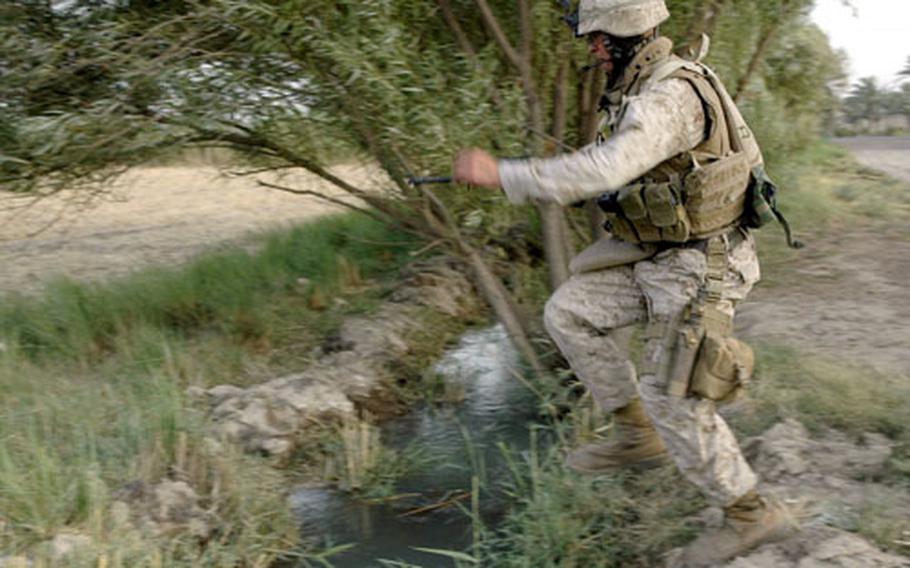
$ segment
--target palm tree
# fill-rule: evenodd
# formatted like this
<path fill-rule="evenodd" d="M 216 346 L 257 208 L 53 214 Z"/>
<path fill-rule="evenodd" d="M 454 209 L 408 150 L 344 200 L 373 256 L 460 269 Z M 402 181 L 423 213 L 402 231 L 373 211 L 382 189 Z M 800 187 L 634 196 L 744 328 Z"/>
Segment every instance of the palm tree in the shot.
<path fill-rule="evenodd" d="M 881 116 L 884 109 L 884 94 L 874 77 L 866 77 L 861 79 L 854 86 L 845 100 L 847 113 L 851 123 L 861 119 L 866 119 L 872 121 L 878 120 Z"/>

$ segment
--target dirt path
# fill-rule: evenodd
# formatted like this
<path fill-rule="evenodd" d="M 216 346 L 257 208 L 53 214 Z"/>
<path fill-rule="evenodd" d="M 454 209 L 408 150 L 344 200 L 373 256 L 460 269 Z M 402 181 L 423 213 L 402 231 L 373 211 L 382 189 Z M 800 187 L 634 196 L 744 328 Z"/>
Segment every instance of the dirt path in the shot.
<path fill-rule="evenodd" d="M 835 139 L 834 142 L 847 148 L 866 166 L 883 172 L 895 178 L 910 181 L 910 137 L 854 137 Z"/>
<path fill-rule="evenodd" d="M 128 173 L 115 184 L 107 195 L 88 204 L 81 203 L 72 195 L 32 202 L 0 193 L 0 293 L 11 291 L 36 292 L 49 280 L 59 276 L 66 276 L 82 280 L 98 280 L 122 275 L 151 264 L 164 265 L 182 262 L 205 249 L 225 243 L 243 241 L 250 233 L 292 223 L 337 211 L 342 208 L 314 198 L 294 195 L 259 187 L 253 178 L 227 178 L 212 166 L 138 168 Z M 338 167 L 336 173 L 365 187 L 373 186 L 378 172 L 359 166 Z M 326 186 L 309 175 L 296 173 L 279 180 L 282 185 L 301 188 L 326 190 Z"/>
<path fill-rule="evenodd" d="M 910 244 L 906 229 L 898 227 L 890 231 L 854 230 L 813 243 L 785 266 L 771 267 L 781 285 L 770 287 L 758 286 L 739 311 L 738 326 L 746 337 L 796 345 L 848 363 L 869 365 L 882 372 L 910 376 Z M 850 149 L 865 166 L 888 173 L 907 182 L 910 192 L 910 138 L 856 138 L 837 141 Z"/>

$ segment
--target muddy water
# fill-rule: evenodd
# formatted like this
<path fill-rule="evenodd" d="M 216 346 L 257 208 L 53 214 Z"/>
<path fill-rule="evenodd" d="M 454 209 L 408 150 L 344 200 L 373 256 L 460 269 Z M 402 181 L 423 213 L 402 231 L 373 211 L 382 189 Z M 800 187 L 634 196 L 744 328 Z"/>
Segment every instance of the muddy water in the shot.
<path fill-rule="evenodd" d="M 416 409 L 407 416 L 387 423 L 382 430 L 383 443 L 400 450 L 417 446 L 424 454 L 421 460 L 429 465 L 397 481 L 395 492 L 406 497 L 382 504 L 371 505 L 325 488 L 300 488 L 291 498 L 292 507 L 301 522 L 305 536 L 319 535 L 321 545 L 357 544 L 353 549 L 331 559 L 332 565 L 341 568 L 365 568 L 383 565 L 382 560 L 397 561 L 433 568 L 454 565 L 451 559 L 415 550 L 416 547 L 461 550 L 470 545 L 472 527 L 469 515 L 463 509 L 453 505 L 418 514 L 413 512 L 448 501 L 457 502 L 469 510 L 472 476 L 480 474 L 484 494 L 482 516 L 492 522 L 502 513 L 504 498 L 496 492 L 509 475 L 500 446 L 504 444 L 521 453 L 529 447 L 529 426 L 537 419 L 535 398 L 512 373 L 518 369 L 518 358 L 503 329 L 496 327 L 467 334 L 458 347 L 444 356 L 436 369 L 455 390 L 462 389 L 466 397 L 462 403 L 440 407 L 424 406 Z"/>

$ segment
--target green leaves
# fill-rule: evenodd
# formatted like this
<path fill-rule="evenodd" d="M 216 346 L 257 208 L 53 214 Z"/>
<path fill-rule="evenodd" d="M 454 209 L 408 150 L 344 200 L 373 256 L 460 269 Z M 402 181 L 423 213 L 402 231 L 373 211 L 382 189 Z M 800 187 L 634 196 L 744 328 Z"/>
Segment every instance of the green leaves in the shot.
<path fill-rule="evenodd" d="M 105 3 L 86 4 L 85 10 L 47 12 L 24 0 L 7 3 L 0 25 L 0 101 L 0 153 L 13 159 L 3 162 L 4 181 L 21 189 L 33 189 L 40 182 L 61 189 L 106 176 L 112 166 L 128 166 L 186 144 L 232 145 L 259 164 L 283 165 L 273 152 L 253 144 L 238 144 L 236 124 L 252 130 L 261 138 L 323 164 L 355 155 L 366 155 L 390 168 L 422 173 L 447 171 L 454 149 L 469 146 L 489 147 L 502 156 L 527 155 L 535 146 L 524 129 L 529 113 L 518 72 L 490 37 L 472 0 L 449 0 L 448 4 L 462 28 L 460 37 L 446 24 L 437 3 L 402 0 L 342 0 L 330 4 L 303 0 L 214 0 L 205 3 L 167 2 L 131 2 L 114 8 Z M 765 146 L 787 145 L 797 132 L 811 132 L 819 110 L 830 106 L 826 83 L 841 70 L 822 35 L 805 27 L 800 10 L 807 0 L 775 0 L 771 6 L 757 0 L 670 0 L 671 18 L 664 31 L 677 39 L 702 23 L 715 33 L 711 62 L 729 83 L 741 76 L 764 28 L 788 15 L 744 106 L 752 123 L 770 122 Z M 587 59 L 585 46 L 567 34 L 556 2 L 531 4 L 533 72 L 546 128 L 551 128 L 558 66 L 568 61 L 567 144 L 579 146 L 581 66 Z M 489 2 L 509 42 L 520 45 L 519 17 L 513 2 Z M 442 197 L 458 207 L 474 199 L 455 190 Z"/>

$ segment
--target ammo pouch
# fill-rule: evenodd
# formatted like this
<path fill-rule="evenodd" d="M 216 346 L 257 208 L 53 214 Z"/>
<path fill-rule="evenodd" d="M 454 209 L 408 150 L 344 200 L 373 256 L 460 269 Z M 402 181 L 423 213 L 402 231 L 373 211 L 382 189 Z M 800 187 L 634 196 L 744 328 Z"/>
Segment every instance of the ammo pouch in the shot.
<path fill-rule="evenodd" d="M 778 189 L 760 164 L 750 169 L 745 153 L 740 151 L 702 165 L 697 165 L 679 182 L 633 184 L 613 193 L 602 196 L 597 202 L 606 215 L 605 229 L 620 239 L 632 243 L 684 242 L 710 237 L 739 221 L 747 228 L 758 228 L 776 220 L 783 226 L 789 248 L 799 249 L 805 245 L 793 238 L 790 225 L 778 208 L 777 201 Z"/>
<path fill-rule="evenodd" d="M 702 326 L 684 326 L 678 333 L 672 365 L 670 366 L 667 387 L 668 394 L 682 398 L 693 395 L 723 404 L 735 401 L 750 380 L 754 369 L 754 352 L 747 344 L 731 336 L 713 331 L 706 332 Z"/>
<path fill-rule="evenodd" d="M 740 220 L 746 207 L 747 190 L 750 186 L 750 168 L 745 153 L 740 151 L 702 165 L 698 163 L 681 181 L 637 183 L 627 186 L 613 194 L 603 196 L 598 202 L 606 217 L 606 229 L 620 239 L 634 243 L 651 243 L 662 242 L 681 243 L 714 235 Z"/>
<path fill-rule="evenodd" d="M 606 228 L 618 238 L 625 241 L 635 243 L 645 243 L 668 242 L 682 243 L 690 240 L 692 233 L 688 214 L 683 203 L 682 186 L 679 182 L 666 182 L 662 183 L 644 183 L 627 186 L 606 198 L 597 200 L 606 217 Z"/>
<path fill-rule="evenodd" d="M 741 392 L 741 388 L 747 384 L 751 378 L 754 367 L 754 352 L 747 344 L 732 337 L 708 332 L 704 336 L 696 358 L 689 385 L 689 393 L 720 403 L 731 402 L 736 399 Z"/>

